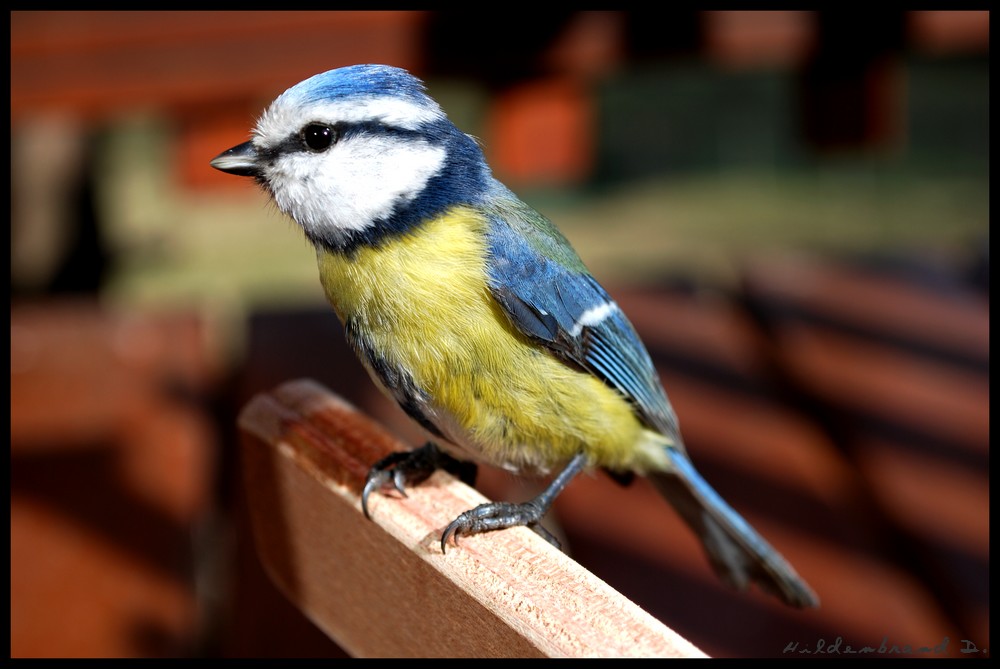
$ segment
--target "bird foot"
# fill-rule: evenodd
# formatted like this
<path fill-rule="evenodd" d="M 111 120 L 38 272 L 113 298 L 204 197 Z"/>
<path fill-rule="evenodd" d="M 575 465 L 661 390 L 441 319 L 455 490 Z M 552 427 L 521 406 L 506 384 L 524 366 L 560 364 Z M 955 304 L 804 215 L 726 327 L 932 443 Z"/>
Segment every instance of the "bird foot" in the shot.
<path fill-rule="evenodd" d="M 408 452 L 394 452 L 376 462 L 369 471 L 361 496 L 362 509 L 366 518 L 371 518 L 368 506 L 368 499 L 372 492 L 380 490 L 390 484 L 398 492 L 406 498 L 405 485 L 417 484 L 427 479 L 438 469 L 443 469 L 456 476 L 469 485 L 474 485 L 476 474 L 476 464 L 460 461 L 442 451 L 432 442 L 428 442 L 422 447 Z"/>
<path fill-rule="evenodd" d="M 526 526 L 530 528 L 556 547 L 561 548 L 560 542 L 549 532 L 539 524 L 548 509 L 536 500 L 523 503 L 495 502 L 482 504 L 458 516 L 444 531 L 440 542 L 443 554 L 447 543 L 451 538 L 457 546 L 459 536 L 466 536 L 519 526 Z"/>

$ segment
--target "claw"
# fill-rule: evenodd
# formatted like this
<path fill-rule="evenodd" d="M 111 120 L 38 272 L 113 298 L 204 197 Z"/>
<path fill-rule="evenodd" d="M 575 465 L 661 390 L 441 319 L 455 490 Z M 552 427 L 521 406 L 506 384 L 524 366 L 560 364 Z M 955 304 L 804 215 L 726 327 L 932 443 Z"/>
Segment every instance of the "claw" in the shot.
<path fill-rule="evenodd" d="M 441 468 L 460 476 L 466 481 L 471 483 L 475 476 L 475 465 L 459 461 L 439 450 L 435 444 L 429 442 L 421 448 L 407 452 L 393 452 L 376 462 L 371 468 L 367 476 L 361 496 L 361 505 L 365 517 L 370 520 L 371 516 L 368 505 L 368 500 L 371 494 L 390 484 L 403 498 L 407 497 L 404 485 L 419 483 L 429 477 L 436 469 Z"/>
<path fill-rule="evenodd" d="M 386 479 L 382 475 L 386 473 L 382 471 L 377 472 L 373 471 L 368 475 L 361 497 L 361 503 L 363 512 L 365 517 L 370 520 L 371 517 L 368 506 L 368 498 L 372 492 L 381 488 Z"/>
<path fill-rule="evenodd" d="M 556 548 L 562 550 L 562 543 L 550 532 L 540 524 L 537 523 L 529 526 L 532 530 Z"/>
<path fill-rule="evenodd" d="M 454 544 L 458 546 L 458 536 L 456 533 L 458 529 L 461 516 L 447 526 L 441 538 L 441 546 L 442 554 L 446 554 L 446 544 L 454 535 Z"/>
<path fill-rule="evenodd" d="M 392 473 L 392 480 L 394 489 L 401 494 L 404 498 L 407 497 L 404 487 L 405 476 L 404 471 L 400 468 L 396 468 Z"/>

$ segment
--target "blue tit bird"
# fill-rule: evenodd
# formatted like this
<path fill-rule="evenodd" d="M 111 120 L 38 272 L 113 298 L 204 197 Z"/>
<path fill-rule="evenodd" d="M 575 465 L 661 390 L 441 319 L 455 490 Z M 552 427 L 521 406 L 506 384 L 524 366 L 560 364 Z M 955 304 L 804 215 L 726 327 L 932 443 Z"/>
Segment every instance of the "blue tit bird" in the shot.
<path fill-rule="evenodd" d="M 395 453 L 373 465 L 361 498 L 366 516 L 370 494 L 390 485 L 402 492 L 440 468 L 469 475 L 462 463 L 484 463 L 520 473 L 556 476 L 539 496 L 524 503 L 488 502 L 460 515 L 442 532 L 441 547 L 461 536 L 525 525 L 554 540 L 539 524 L 558 494 L 580 472 L 599 469 L 621 476 L 646 475 L 700 538 L 712 566 L 724 581 L 742 590 L 754 582 L 794 607 L 817 606 L 817 596 L 792 568 L 698 473 L 685 451 L 675 415 L 644 345 L 620 308 L 588 270 L 562 233 L 494 177 L 476 140 L 458 129 L 425 91 L 423 83 L 403 69 L 381 65 L 357 65 L 327 71 L 296 84 L 275 99 L 258 120 L 250 141 L 229 149 L 210 162 L 218 170 L 254 178 L 315 245 L 322 287 L 343 325 L 348 340 L 376 384 L 431 436 L 429 444 L 408 453 Z"/>

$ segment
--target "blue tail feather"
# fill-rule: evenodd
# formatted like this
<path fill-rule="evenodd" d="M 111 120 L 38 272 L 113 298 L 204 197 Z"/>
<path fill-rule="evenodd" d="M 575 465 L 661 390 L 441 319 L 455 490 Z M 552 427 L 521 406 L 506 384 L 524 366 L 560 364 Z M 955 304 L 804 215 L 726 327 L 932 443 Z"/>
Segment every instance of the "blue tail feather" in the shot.
<path fill-rule="evenodd" d="M 745 590 L 752 581 L 792 606 L 803 608 L 818 606 L 819 601 L 816 595 L 785 559 L 732 508 L 722 498 L 701 476 L 686 455 L 674 448 L 668 448 L 674 468 L 672 472 L 662 472 L 649 475 L 658 490 L 673 506 L 700 538 L 712 565 L 721 578 L 735 588 Z"/>

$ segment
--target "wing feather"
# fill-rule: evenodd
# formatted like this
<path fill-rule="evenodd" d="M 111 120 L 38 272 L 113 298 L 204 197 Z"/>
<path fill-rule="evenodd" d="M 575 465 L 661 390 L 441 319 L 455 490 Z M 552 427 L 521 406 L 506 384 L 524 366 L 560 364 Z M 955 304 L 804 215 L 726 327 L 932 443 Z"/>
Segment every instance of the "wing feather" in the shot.
<path fill-rule="evenodd" d="M 491 292 L 513 325 L 527 336 L 543 345 L 564 361 L 589 371 L 617 390 L 631 402 L 641 420 L 649 426 L 679 441 L 676 417 L 669 404 L 647 351 L 627 318 L 601 285 L 592 277 L 564 237 L 544 217 L 520 202 L 512 201 L 492 213 L 489 234 L 489 280 Z"/>

